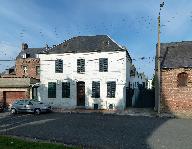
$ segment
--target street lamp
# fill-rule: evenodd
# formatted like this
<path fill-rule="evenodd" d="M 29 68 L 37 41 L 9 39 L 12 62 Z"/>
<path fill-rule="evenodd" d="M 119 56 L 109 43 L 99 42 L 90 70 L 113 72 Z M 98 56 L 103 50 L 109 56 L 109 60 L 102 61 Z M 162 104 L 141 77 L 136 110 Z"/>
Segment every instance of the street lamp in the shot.
<path fill-rule="evenodd" d="M 156 100 L 155 108 L 159 114 L 160 112 L 160 74 L 161 76 L 160 71 L 160 32 L 161 34 L 160 29 L 160 15 L 161 9 L 164 5 L 164 2 L 160 3 L 160 8 L 158 18 L 158 45 L 157 45 L 158 47 L 156 49 L 156 77 L 155 81 L 156 79 L 155 84 L 155 102 Z"/>

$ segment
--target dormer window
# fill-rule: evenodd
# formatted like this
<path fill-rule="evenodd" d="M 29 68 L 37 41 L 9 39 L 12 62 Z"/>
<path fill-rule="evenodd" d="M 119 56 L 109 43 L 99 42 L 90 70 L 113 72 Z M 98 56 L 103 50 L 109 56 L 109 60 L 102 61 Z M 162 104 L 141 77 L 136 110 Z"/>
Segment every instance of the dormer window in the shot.
<path fill-rule="evenodd" d="M 25 52 L 22 56 L 22 58 L 26 58 L 26 54 Z"/>

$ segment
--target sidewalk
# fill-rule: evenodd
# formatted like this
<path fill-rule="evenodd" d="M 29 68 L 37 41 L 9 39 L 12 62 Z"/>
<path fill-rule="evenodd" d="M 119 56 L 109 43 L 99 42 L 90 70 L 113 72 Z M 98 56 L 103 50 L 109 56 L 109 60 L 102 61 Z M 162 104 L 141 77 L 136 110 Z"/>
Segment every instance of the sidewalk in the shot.
<path fill-rule="evenodd" d="M 157 113 L 152 109 L 148 108 L 129 108 L 123 111 L 117 110 L 101 110 L 85 109 L 63 109 L 59 108 L 57 109 L 53 109 L 54 112 L 70 113 L 95 113 L 106 114 L 121 115 L 139 116 L 157 117 Z"/>

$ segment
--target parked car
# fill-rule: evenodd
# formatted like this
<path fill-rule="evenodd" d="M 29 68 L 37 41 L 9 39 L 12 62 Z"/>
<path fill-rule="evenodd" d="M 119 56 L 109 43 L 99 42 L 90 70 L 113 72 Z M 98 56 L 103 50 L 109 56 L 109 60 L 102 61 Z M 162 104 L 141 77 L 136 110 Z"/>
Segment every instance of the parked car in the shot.
<path fill-rule="evenodd" d="M 20 113 L 22 112 L 33 113 L 38 115 L 43 112 L 50 112 L 51 110 L 51 106 L 43 103 L 37 100 L 31 99 L 21 99 L 23 100 L 19 99 L 21 100 L 17 100 L 11 105 L 10 110 L 12 114 Z"/>
<path fill-rule="evenodd" d="M 4 103 L 0 102 L 0 112 L 3 112 L 4 110 Z"/>

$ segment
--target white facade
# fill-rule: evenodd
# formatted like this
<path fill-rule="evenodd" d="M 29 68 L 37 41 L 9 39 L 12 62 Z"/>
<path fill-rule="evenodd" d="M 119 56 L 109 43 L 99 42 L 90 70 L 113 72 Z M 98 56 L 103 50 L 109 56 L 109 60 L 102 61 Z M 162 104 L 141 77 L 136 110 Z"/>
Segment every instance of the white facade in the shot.
<path fill-rule="evenodd" d="M 39 54 L 40 62 L 40 81 L 41 79 L 39 90 L 39 100 L 48 103 L 54 107 L 63 108 L 67 108 L 72 109 L 77 106 L 77 82 L 81 81 L 85 82 L 85 108 L 89 109 L 93 109 L 94 104 L 98 104 L 98 109 L 109 109 L 109 105 L 113 105 L 113 109 L 125 109 L 126 103 L 126 87 L 128 87 L 128 83 L 130 79 L 130 71 L 131 63 L 128 58 L 126 51 L 115 51 L 111 52 L 98 52 L 76 53 L 49 54 Z M 115 98 L 107 98 L 107 81 L 116 81 L 116 87 Z M 100 81 L 100 98 L 92 98 L 92 81 Z M 56 82 L 56 98 L 48 98 L 48 82 Z M 70 82 L 70 98 L 62 98 L 62 82 Z M 108 58 L 108 72 L 99 72 L 99 58 Z M 63 73 L 55 73 L 55 59 L 63 59 Z M 81 74 L 77 72 L 77 59 L 85 59 L 85 72 Z"/>
<path fill-rule="evenodd" d="M 152 89 L 152 80 L 148 80 L 147 87 L 148 89 Z"/>
<path fill-rule="evenodd" d="M 135 70 L 135 75 L 130 77 L 130 87 L 134 89 L 135 87 L 137 89 L 138 88 L 138 84 L 144 85 L 146 89 L 147 87 L 147 79 L 144 73 L 139 73 L 136 71 Z"/>

